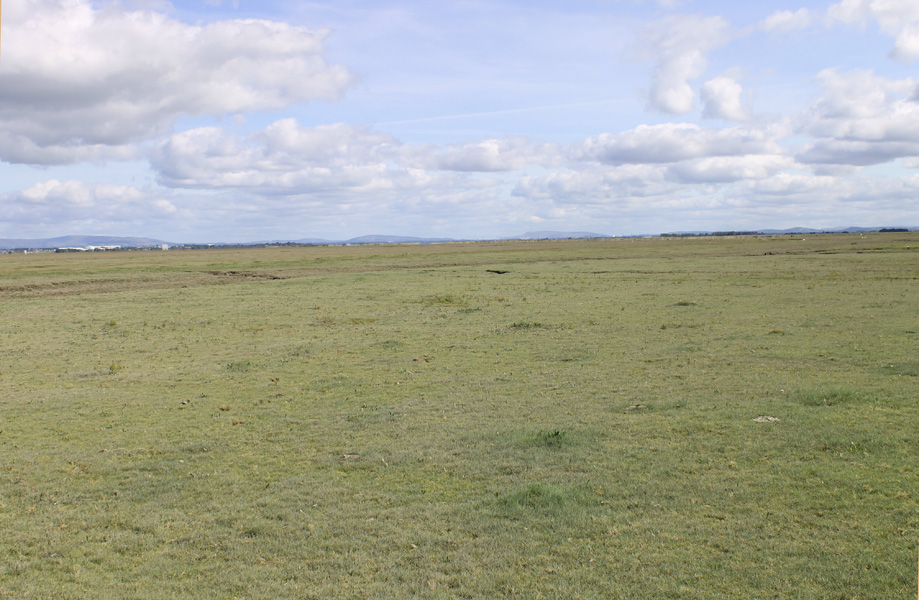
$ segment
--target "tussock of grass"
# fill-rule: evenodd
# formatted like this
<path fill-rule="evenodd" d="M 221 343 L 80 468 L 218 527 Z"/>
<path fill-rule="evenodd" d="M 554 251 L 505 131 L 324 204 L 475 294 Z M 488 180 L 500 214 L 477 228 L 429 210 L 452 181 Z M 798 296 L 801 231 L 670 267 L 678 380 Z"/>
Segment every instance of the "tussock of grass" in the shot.
<path fill-rule="evenodd" d="M 532 484 L 500 497 L 499 503 L 507 515 L 518 515 L 532 511 L 544 513 L 556 516 L 579 516 L 590 503 L 590 495 L 585 488 L 578 486 L 571 487 L 542 484 Z"/>
<path fill-rule="evenodd" d="M 238 360 L 226 363 L 226 369 L 231 372 L 236 372 L 241 373 L 248 372 L 252 367 L 251 361 L 247 360 Z"/>
<path fill-rule="evenodd" d="M 527 438 L 530 445 L 538 447 L 551 448 L 562 448 L 573 444 L 574 440 L 572 435 L 563 430 L 556 429 L 552 430 L 538 431 Z"/>

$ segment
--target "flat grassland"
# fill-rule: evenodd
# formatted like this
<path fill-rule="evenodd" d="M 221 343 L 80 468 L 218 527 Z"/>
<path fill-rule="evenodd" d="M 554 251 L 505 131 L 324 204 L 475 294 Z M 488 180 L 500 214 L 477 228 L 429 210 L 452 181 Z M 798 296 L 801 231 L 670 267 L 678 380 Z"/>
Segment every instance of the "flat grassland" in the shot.
<path fill-rule="evenodd" d="M 427 246 L 305 247 L 4 256 L 0 258 L 0 591 L 2 599 L 107 598 L 556 598 L 561 599 L 912 598 L 916 590 L 919 487 L 919 233 L 889 234 L 442 244 Z"/>

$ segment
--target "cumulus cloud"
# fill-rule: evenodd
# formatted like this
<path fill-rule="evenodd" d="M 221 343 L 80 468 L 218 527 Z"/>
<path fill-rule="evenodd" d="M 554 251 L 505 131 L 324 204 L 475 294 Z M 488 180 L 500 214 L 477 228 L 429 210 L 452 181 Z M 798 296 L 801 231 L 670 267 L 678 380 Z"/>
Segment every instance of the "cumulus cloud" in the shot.
<path fill-rule="evenodd" d="M 853 23 L 862 22 L 868 19 L 870 15 L 870 2 L 863 0 L 845 0 L 830 6 L 827 11 L 827 17 L 831 22 L 836 21 L 846 23 Z"/>
<path fill-rule="evenodd" d="M 684 114 L 694 109 L 695 93 L 689 82 L 703 75 L 707 63 L 707 53 L 726 43 L 730 38 L 729 24 L 721 17 L 707 17 L 696 15 L 672 15 L 649 25 L 640 33 L 641 41 L 640 57 L 653 60 L 655 64 L 647 106 L 651 110 L 671 114 Z"/>
<path fill-rule="evenodd" d="M 797 156 L 798 160 L 804 163 L 827 164 L 837 164 L 859 166 L 868 166 L 887 163 L 904 156 L 910 156 L 919 153 L 919 143 L 909 142 L 869 142 L 845 140 L 821 140 L 806 145 Z"/>
<path fill-rule="evenodd" d="M 518 182 L 513 191 L 514 196 L 531 199 L 548 200 L 564 204 L 574 204 L 585 203 L 610 205 L 629 198 L 641 198 L 665 194 L 674 189 L 674 185 L 666 180 L 664 167 L 649 164 L 612 166 L 596 165 L 574 168 L 542 176 L 524 176 Z"/>
<path fill-rule="evenodd" d="M 820 73 L 817 79 L 823 89 L 823 98 L 797 116 L 800 131 L 815 139 L 800 152 L 799 158 L 802 162 L 843 164 L 861 166 L 884 163 L 898 158 L 919 154 L 919 104 L 910 97 L 917 84 L 915 79 L 892 80 L 881 77 L 868 70 L 860 70 L 843 73 L 830 69 Z"/>
<path fill-rule="evenodd" d="M 442 148 L 427 145 L 405 148 L 401 154 L 406 164 L 419 168 L 465 172 L 492 172 L 522 170 L 532 166 L 558 166 L 562 160 L 562 153 L 558 144 L 543 142 L 534 142 L 524 137 L 493 138 L 469 143 L 448 145 Z"/>
<path fill-rule="evenodd" d="M 841 72 L 836 69 L 828 69 L 821 71 L 815 78 L 823 90 L 823 97 L 807 112 L 822 125 L 846 123 L 861 119 L 871 119 L 886 115 L 897 102 L 906 98 L 915 88 L 917 81 L 912 79 L 892 80 L 877 75 L 871 70 L 856 70 Z"/>
<path fill-rule="evenodd" d="M 862 24 L 870 20 L 875 20 L 882 31 L 894 39 L 894 47 L 891 52 L 892 57 L 901 60 L 919 60 L 919 4 L 912 0 L 845 0 L 830 6 L 827 12 L 827 17 L 830 23 Z"/>
<path fill-rule="evenodd" d="M 769 32 L 786 33 L 791 31 L 803 29 L 809 26 L 813 18 L 812 12 L 805 8 L 796 11 L 782 10 L 774 13 L 762 21 L 759 26 L 761 30 Z"/>
<path fill-rule="evenodd" d="M 175 216 L 178 208 L 167 198 L 158 196 L 131 186 L 99 183 L 92 184 L 74 180 L 63 181 L 52 179 L 34 184 L 19 192 L 0 195 L 0 205 L 6 218 L 15 221 L 23 226 L 72 224 L 82 226 L 99 223 L 144 221 Z"/>
<path fill-rule="evenodd" d="M 366 191 L 427 186 L 445 181 L 455 184 L 456 178 L 443 173 L 467 174 L 521 170 L 534 166 L 558 165 L 562 160 L 562 152 L 557 144 L 542 142 L 537 143 L 521 137 L 490 139 L 441 147 L 430 144 L 408 145 L 387 134 L 367 128 L 340 124 L 303 128 L 295 119 L 287 118 L 273 123 L 262 130 L 245 135 L 236 134 L 217 127 L 202 127 L 175 134 L 159 143 L 151 154 L 151 161 L 162 184 L 175 188 L 252 189 L 270 190 L 273 194 L 311 193 L 326 190 L 345 189 Z"/>
<path fill-rule="evenodd" d="M 745 155 L 741 156 L 724 156 L 710 157 L 681 162 L 668 167 L 668 178 L 683 183 L 723 183 L 750 180 L 764 179 L 783 170 L 795 167 L 795 161 L 788 157 L 773 155 Z"/>
<path fill-rule="evenodd" d="M 378 189 L 392 187 L 394 175 L 386 163 L 385 149 L 396 142 L 390 136 L 361 128 L 339 124 L 307 128 L 300 127 L 294 119 L 285 119 L 272 124 L 264 130 L 243 136 L 215 127 L 198 128 L 175 134 L 158 145 L 150 158 L 162 184 L 172 187 L 224 189 L 235 188 L 261 188 L 272 193 L 302 193 L 332 189 Z"/>
<path fill-rule="evenodd" d="M 632 232 L 710 229 L 718 215 L 729 214 L 725 226 L 731 228 L 787 227 L 789 222 L 807 223 L 817 227 L 830 227 L 845 223 L 875 223 L 880 206 L 889 215 L 895 214 L 905 222 L 914 217 L 913 201 L 919 190 L 919 175 L 902 180 L 857 174 L 847 177 L 811 174 L 789 159 L 753 157 L 721 157 L 670 165 L 582 166 L 540 177 L 524 177 L 514 189 L 514 196 L 548 207 L 545 214 L 550 214 L 552 206 L 563 209 L 566 216 L 625 224 Z M 677 173 L 675 168 L 703 167 L 703 177 L 695 177 L 702 171 Z M 730 174 L 726 177 L 712 177 L 719 172 Z"/>
<path fill-rule="evenodd" d="M 132 144 L 166 134 L 179 116 L 220 115 L 251 111 L 275 110 L 316 99 L 337 99 L 355 79 L 344 67 L 329 65 L 323 57 L 323 43 L 326 33 L 266 20 L 228 20 L 201 26 L 187 25 L 158 12 L 126 9 L 117 3 L 100 8 L 87 0 L 24 0 L 4 12 L 3 60 L 0 65 L 0 159 L 15 162 L 54 164 L 109 157 L 124 158 Z"/>
<path fill-rule="evenodd" d="M 733 127 L 725 129 L 706 129 L 691 123 L 668 123 L 657 125 L 643 125 L 620 134 L 603 134 L 587 139 L 572 150 L 572 156 L 581 160 L 593 160 L 607 164 L 646 163 L 667 163 L 704 157 L 761 154 L 781 154 L 775 139 L 778 132 L 762 129 Z"/>
<path fill-rule="evenodd" d="M 722 119 L 732 121 L 743 121 L 749 119 L 750 112 L 743 102 L 743 87 L 731 77 L 720 76 L 706 82 L 701 88 L 700 93 L 704 108 L 702 114 L 703 118 Z"/>
<path fill-rule="evenodd" d="M 837 183 L 837 178 L 829 176 L 819 176 L 782 172 L 765 179 L 757 181 L 752 184 L 752 190 L 760 194 L 779 196 L 810 194 L 818 191 L 831 189 Z"/>

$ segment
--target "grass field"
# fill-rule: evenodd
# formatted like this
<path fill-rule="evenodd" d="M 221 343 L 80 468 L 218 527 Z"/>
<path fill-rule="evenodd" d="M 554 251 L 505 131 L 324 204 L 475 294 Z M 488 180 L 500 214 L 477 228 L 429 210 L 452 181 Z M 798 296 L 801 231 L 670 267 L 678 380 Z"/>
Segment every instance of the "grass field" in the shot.
<path fill-rule="evenodd" d="M 919 520 L 919 233 L 724 238 L 644 239 L 2 256 L 0 267 L 0 599 L 91 598 L 297 598 L 884 599 L 916 597 Z"/>

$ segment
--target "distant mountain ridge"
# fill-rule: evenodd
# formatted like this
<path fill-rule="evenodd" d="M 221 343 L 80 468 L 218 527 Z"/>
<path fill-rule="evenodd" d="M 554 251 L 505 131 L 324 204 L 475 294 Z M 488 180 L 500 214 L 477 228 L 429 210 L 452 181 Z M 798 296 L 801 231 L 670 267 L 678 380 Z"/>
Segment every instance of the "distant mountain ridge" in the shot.
<path fill-rule="evenodd" d="M 520 236 L 507 239 L 532 240 L 567 239 L 578 239 L 605 238 L 614 237 L 610 235 L 590 232 L 573 232 L 551 231 L 537 231 L 535 232 L 527 232 Z"/>
<path fill-rule="evenodd" d="M 409 236 L 387 235 L 366 235 L 335 243 L 352 244 L 413 244 L 440 243 L 458 241 L 450 238 L 422 238 Z"/>

